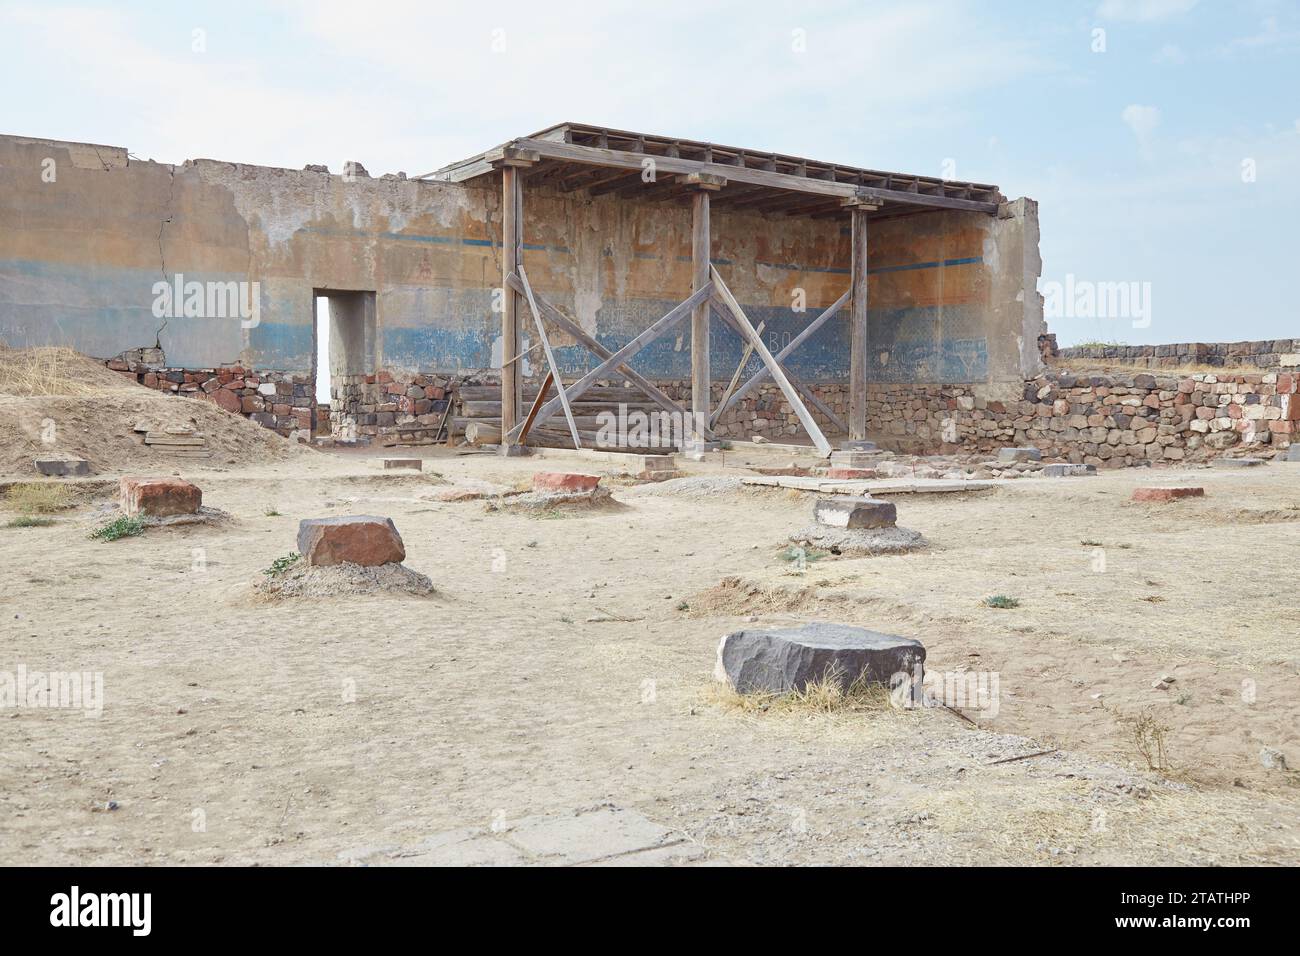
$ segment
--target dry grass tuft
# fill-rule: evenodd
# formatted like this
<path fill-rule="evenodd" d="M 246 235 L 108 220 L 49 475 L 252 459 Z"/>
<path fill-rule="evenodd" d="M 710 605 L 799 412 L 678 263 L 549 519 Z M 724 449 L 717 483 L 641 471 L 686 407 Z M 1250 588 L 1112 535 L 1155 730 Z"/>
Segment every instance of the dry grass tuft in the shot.
<path fill-rule="evenodd" d="M 744 715 L 826 716 L 856 714 L 878 714 L 894 710 L 891 704 L 889 689 L 883 685 L 866 681 L 861 677 L 845 688 L 835 674 L 827 674 L 819 681 L 808 684 L 804 689 L 781 693 L 758 693 L 742 694 L 722 683 L 711 684 L 709 691 L 710 702 L 727 711 Z"/>
<path fill-rule="evenodd" d="M 70 396 L 91 394 L 101 390 L 103 386 L 100 382 L 87 382 L 85 372 L 87 359 L 70 348 L 62 347 L 44 347 L 29 349 L 0 350 L 0 393 L 21 396 Z"/>
<path fill-rule="evenodd" d="M 1136 750 L 1146 763 L 1148 769 L 1162 773 L 1168 773 L 1172 768 L 1168 755 L 1166 741 L 1171 728 L 1159 720 L 1149 707 L 1135 714 L 1119 719 L 1128 727 L 1130 737 Z"/>
<path fill-rule="evenodd" d="M 71 497 L 66 486 L 50 482 L 26 482 L 13 484 L 10 488 L 4 502 L 10 510 L 26 515 L 50 514 L 72 507 Z"/>

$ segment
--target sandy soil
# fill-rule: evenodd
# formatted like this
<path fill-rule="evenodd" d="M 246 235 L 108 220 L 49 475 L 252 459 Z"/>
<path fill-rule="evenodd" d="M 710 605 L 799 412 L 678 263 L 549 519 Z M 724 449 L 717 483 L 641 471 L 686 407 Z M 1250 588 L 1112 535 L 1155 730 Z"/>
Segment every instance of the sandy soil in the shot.
<path fill-rule="evenodd" d="M 107 369 L 102 363 L 63 348 L 11 349 L 0 346 L 0 473 L 26 478 L 35 474 L 31 460 L 38 457 L 85 458 L 97 474 L 113 475 L 143 469 L 187 466 L 194 462 L 146 445 L 136 427 L 142 424 L 159 431 L 175 424 L 192 428 L 206 440 L 210 466 L 241 465 L 277 460 L 299 460 L 307 453 L 302 447 L 249 420 L 228 413 L 209 400 L 168 395 L 140 385 L 124 375 Z"/>
<path fill-rule="evenodd" d="M 98 506 L 86 501 L 49 527 L 0 528 L 0 669 L 103 671 L 105 710 L 97 720 L 68 709 L 0 711 L 0 859 L 13 863 L 333 863 L 365 856 L 371 846 L 409 847 L 444 831 L 610 804 L 636 811 L 700 848 L 700 860 L 766 863 L 1300 863 L 1300 794 L 1295 773 L 1263 767 L 1259 750 L 1274 747 L 1300 767 L 1300 638 L 1292 557 L 1300 544 L 1300 464 L 1240 470 L 1132 470 L 1089 478 L 1007 480 L 987 494 L 897 496 L 899 523 L 922 532 L 929 546 L 916 554 L 820 558 L 801 573 L 777 556 L 811 516 L 812 496 L 719 483 L 711 495 L 610 479 L 619 510 L 525 514 L 486 510 L 483 501 L 437 501 L 447 482 L 515 487 L 535 469 L 602 471 L 594 462 L 505 459 L 438 452 L 421 476 L 382 471 L 364 456 L 313 454 L 288 464 L 180 470 L 235 519 L 219 527 L 160 528 L 109 544 L 87 539 Z M 732 628 L 812 620 L 852 622 L 923 640 L 932 669 L 999 673 L 999 713 L 971 724 L 944 710 L 817 715 L 737 710 L 709 682 L 718 638 Z M 407 566 L 433 578 L 434 596 L 342 596 L 266 603 L 250 587 L 272 560 L 293 550 L 298 518 L 352 513 L 389 514 L 406 540 Z M 1130 717 L 1145 712 L 1167 727 L 1168 769 L 1151 771 L 1135 747 Z M 1206 498 L 1155 507 L 1127 503 L 1138 483 L 1203 483 Z M 739 474 L 750 454 L 692 474 Z M 981 606 L 989 593 L 1020 599 L 1014 610 Z M 1059 747 L 1046 757 L 994 762 Z"/>

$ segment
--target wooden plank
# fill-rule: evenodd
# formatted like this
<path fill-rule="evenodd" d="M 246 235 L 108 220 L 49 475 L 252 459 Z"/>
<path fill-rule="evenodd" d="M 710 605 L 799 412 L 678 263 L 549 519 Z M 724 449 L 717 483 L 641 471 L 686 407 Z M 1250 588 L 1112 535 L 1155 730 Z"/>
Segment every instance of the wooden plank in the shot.
<path fill-rule="evenodd" d="M 518 271 L 522 260 L 522 191 L 519 180 L 522 171 L 515 167 L 507 167 L 502 170 L 503 191 L 502 260 L 503 279 L 502 348 L 503 365 L 501 375 L 502 431 L 507 432 L 515 428 L 519 420 L 522 389 L 521 363 L 503 361 L 509 357 L 516 356 L 520 350 L 521 324 L 518 312 L 520 297 L 509 285 L 507 278 Z"/>
<path fill-rule="evenodd" d="M 867 438 L 867 384 L 866 379 L 868 340 L 868 295 L 867 210 L 855 207 L 851 212 L 851 233 L 852 261 L 850 328 L 850 402 L 848 435 L 851 440 L 861 440 Z"/>
<path fill-rule="evenodd" d="M 849 299 L 851 293 L 845 292 L 839 299 L 820 314 L 784 348 L 776 356 L 777 362 L 782 362 L 838 312 Z M 729 407 L 739 401 L 747 394 L 770 377 L 770 371 L 766 367 L 746 381 L 727 403 L 719 408 L 718 415 L 722 414 Z"/>
<path fill-rule="evenodd" d="M 995 214 L 998 207 L 997 203 L 887 189 L 744 167 L 665 156 L 654 156 L 657 171 L 661 173 L 700 173 L 719 176 L 730 182 L 747 183 L 794 191 L 847 198 L 855 196 L 906 203 Z M 646 154 L 620 150 L 578 145 L 525 138 L 513 141 L 517 148 L 538 153 L 539 157 L 586 163 L 614 168 L 641 169 Z"/>
<path fill-rule="evenodd" d="M 695 423 L 709 423 L 711 398 L 710 335 L 710 307 L 708 301 L 702 301 L 693 310 L 691 322 L 691 357 L 692 403 L 691 430 L 697 431 Z M 710 280 L 710 192 L 705 188 L 697 188 L 692 197 L 692 290 L 697 291 L 708 285 Z M 701 433 L 697 438 L 704 440 Z"/>
<path fill-rule="evenodd" d="M 547 313 L 551 321 L 573 337 L 601 359 L 608 359 L 613 353 L 542 296 L 535 293 L 537 302 Z M 682 414 L 683 408 L 669 398 L 656 386 L 626 364 L 620 364 L 616 371 L 664 410 L 674 414 Z M 595 386 L 583 393 L 595 393 L 598 399 L 610 401 L 625 402 L 622 396 L 615 398 L 615 388 Z M 514 276 L 511 283 L 519 283 L 518 277 Z"/>
<path fill-rule="evenodd" d="M 519 444 L 526 444 L 529 431 L 544 401 L 549 388 L 554 379 L 553 373 L 549 371 L 536 395 L 520 435 Z"/>
<path fill-rule="evenodd" d="M 518 266 L 517 273 L 523 284 L 525 295 L 532 313 L 539 336 L 542 341 L 550 373 L 573 438 L 575 448 L 582 448 L 572 410 L 562 380 L 557 362 L 547 336 L 542 318 L 533 295 L 522 261 Z"/>
<path fill-rule="evenodd" d="M 730 396 L 738 383 L 739 379 L 753 352 L 753 346 L 746 342 L 740 361 L 720 401 L 718 409 L 714 412 L 710 421 L 710 426 L 715 427 L 723 408 L 727 406 Z M 765 322 L 761 322 L 755 331 L 760 337 L 765 329 Z"/>
<path fill-rule="evenodd" d="M 715 287 L 712 282 L 686 299 L 571 386 L 569 392 L 576 398 L 610 370 L 624 363 L 633 355 L 677 325 L 701 302 L 706 301 Z M 555 411 L 559 404 L 558 400 L 552 400 L 543 407 L 534 424 L 539 425 L 547 420 Z M 521 427 L 516 425 L 516 429 L 507 436 L 513 440 Z"/>
<path fill-rule="evenodd" d="M 795 412 L 804 428 L 824 458 L 831 454 L 832 448 L 777 361 L 754 331 L 753 327 L 717 270 L 711 266 L 710 271 L 712 282 L 720 300 L 735 320 L 744 337 L 754 344 L 755 350 L 771 372 L 772 377 Z"/>

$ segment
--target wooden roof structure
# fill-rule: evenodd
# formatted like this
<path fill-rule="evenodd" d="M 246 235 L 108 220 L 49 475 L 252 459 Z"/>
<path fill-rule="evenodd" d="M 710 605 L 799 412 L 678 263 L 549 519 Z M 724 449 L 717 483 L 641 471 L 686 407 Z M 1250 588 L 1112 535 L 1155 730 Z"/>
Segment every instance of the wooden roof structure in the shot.
<path fill-rule="evenodd" d="M 714 189 L 713 205 L 825 219 L 842 215 L 846 207 L 866 207 L 872 219 L 943 209 L 963 210 L 995 214 L 1004 198 L 997 186 L 847 166 L 781 154 L 566 122 L 502 145 L 417 178 L 435 181 L 466 182 L 512 165 L 524 167 L 527 185 L 551 185 L 562 191 L 584 190 L 591 196 L 610 194 L 646 201 L 684 200 L 701 187 Z M 647 180 L 646 169 L 653 169 L 653 177 Z"/>

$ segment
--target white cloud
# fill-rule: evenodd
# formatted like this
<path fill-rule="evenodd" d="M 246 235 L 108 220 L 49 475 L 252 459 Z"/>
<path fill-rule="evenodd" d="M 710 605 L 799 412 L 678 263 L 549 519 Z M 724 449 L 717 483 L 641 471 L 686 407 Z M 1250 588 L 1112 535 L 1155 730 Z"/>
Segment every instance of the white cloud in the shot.
<path fill-rule="evenodd" d="M 1097 15 L 1105 19 L 1139 22 L 1154 22 L 1180 16 L 1188 12 L 1197 4 L 1198 0 L 1103 0 L 1098 9 Z"/>
<path fill-rule="evenodd" d="M 1125 107 L 1121 114 L 1122 121 L 1130 127 L 1137 140 L 1140 152 L 1145 159 L 1151 159 L 1151 141 L 1153 133 L 1160 123 L 1160 111 L 1155 107 L 1132 104 Z"/>
<path fill-rule="evenodd" d="M 1180 46 L 1174 43 L 1165 43 L 1157 52 L 1153 57 L 1153 62 L 1164 65 L 1179 65 L 1186 62 L 1187 56 Z"/>
<path fill-rule="evenodd" d="M 1287 50 L 1300 44 L 1300 31 L 1284 30 L 1275 17 L 1267 17 L 1261 22 L 1259 30 L 1253 34 L 1233 39 L 1219 49 L 1219 55 L 1226 57 L 1232 57 L 1237 55 L 1282 50 Z"/>
<path fill-rule="evenodd" d="M 983 108 L 981 96 L 1035 72 L 1060 69 L 1015 32 L 999 29 L 956 0 L 920 5 L 895 0 L 861 12 L 847 5 L 803 11 L 773 0 L 661 8 L 633 0 L 568 3 L 564 16 L 525 0 L 449 5 L 410 0 L 359 7 L 351 0 L 282 0 L 274 15 L 283 38 L 281 58 L 242 52 L 234 30 L 257 26 L 225 19 L 206 23 L 209 53 L 191 53 L 188 32 L 163 46 L 151 37 L 147 15 L 128 6 L 106 10 L 0 0 L 0 33 L 11 32 L 58 77 L 99 92 L 110 143 L 170 161 L 196 156 L 292 167 L 324 162 L 337 171 L 345 159 L 360 159 L 372 173 L 420 173 L 561 121 L 586 122 L 872 166 L 887 166 L 886 144 L 898 150 L 919 131 L 954 130 Z M 795 29 L 806 31 L 806 53 L 793 50 Z M 80 127 L 62 135 L 82 139 L 91 132 Z"/>

